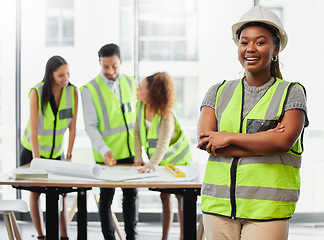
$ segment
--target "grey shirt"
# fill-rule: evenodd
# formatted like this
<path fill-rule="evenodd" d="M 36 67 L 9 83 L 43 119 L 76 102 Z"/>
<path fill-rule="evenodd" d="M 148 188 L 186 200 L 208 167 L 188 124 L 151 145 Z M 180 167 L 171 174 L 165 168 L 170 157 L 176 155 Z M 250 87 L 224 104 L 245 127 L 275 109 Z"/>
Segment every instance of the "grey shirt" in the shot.
<path fill-rule="evenodd" d="M 261 98 L 265 93 L 270 86 L 274 83 L 275 79 L 271 78 L 268 82 L 263 85 L 259 87 L 251 86 L 244 80 L 243 85 L 244 83 L 244 94 L 243 113 L 243 117 L 245 117 Z M 298 85 L 294 84 L 290 89 L 289 94 L 288 92 L 287 100 L 284 107 L 284 112 L 293 109 L 302 109 L 305 113 L 306 119 L 305 126 L 309 125 L 308 124 L 307 115 L 306 101 L 306 97 L 304 92 Z M 217 90 L 222 83 L 217 83 L 210 88 L 206 94 L 204 99 L 201 105 L 201 108 L 205 106 L 211 107 L 211 108 L 215 109 L 216 97 Z"/>
<path fill-rule="evenodd" d="M 106 145 L 98 128 L 98 118 L 94 103 L 91 96 L 90 92 L 85 86 L 81 92 L 83 111 L 84 121 L 85 125 L 85 129 L 91 141 L 93 149 L 101 154 L 103 158 L 108 151 L 111 149 Z M 117 98 L 121 101 L 120 88 L 119 76 L 118 75 L 115 81 L 107 79 L 102 70 L 99 75 L 112 91 L 116 94 Z"/>

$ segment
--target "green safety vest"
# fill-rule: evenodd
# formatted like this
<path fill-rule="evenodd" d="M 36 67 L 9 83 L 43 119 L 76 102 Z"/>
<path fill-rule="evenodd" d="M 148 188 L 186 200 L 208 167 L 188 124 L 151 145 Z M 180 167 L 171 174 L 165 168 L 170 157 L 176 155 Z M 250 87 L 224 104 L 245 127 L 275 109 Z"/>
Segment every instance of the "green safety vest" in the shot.
<path fill-rule="evenodd" d="M 95 107 L 98 119 L 98 129 L 100 132 L 104 141 L 113 153 L 113 156 L 115 160 L 127 158 L 135 155 L 134 148 L 134 129 L 136 118 L 135 108 L 136 96 L 136 83 L 135 78 L 120 74 L 119 76 L 121 97 L 121 102 L 106 83 L 101 78 L 99 75 L 91 81 L 81 88 L 81 92 L 85 86 L 90 92 Z M 103 163 L 104 159 L 100 153 L 93 149 L 94 160 L 99 163 Z"/>
<path fill-rule="evenodd" d="M 288 219 L 293 215 L 299 195 L 300 189 L 300 179 L 299 170 L 301 165 L 302 143 L 302 133 L 296 142 L 289 152 L 275 154 L 268 156 L 262 156 L 235 158 L 210 155 L 206 168 L 204 180 L 202 188 L 202 199 L 201 208 L 204 213 L 226 216 L 235 219 L 265 220 L 278 219 Z M 215 109 L 218 131 L 224 131 L 236 133 L 253 133 L 261 130 L 256 130 L 270 122 L 277 123 L 281 121 L 284 113 L 284 106 L 289 88 L 295 83 L 290 83 L 277 78 L 274 83 L 246 116 L 241 121 L 241 116 L 243 105 L 243 80 L 229 81 L 224 81 L 217 91 Z"/>
<path fill-rule="evenodd" d="M 50 102 L 47 103 L 44 110 L 44 114 L 42 113 L 41 108 L 41 98 L 44 85 L 44 81 L 31 88 L 36 90 L 38 99 L 39 118 L 38 129 L 38 136 L 39 152 L 42 157 L 47 158 L 56 158 L 62 155 L 63 151 L 63 140 L 64 134 L 66 130 L 69 126 L 71 122 L 74 113 L 75 107 L 75 89 L 73 85 L 69 85 L 62 89 L 61 97 L 59 107 L 55 117 L 51 107 Z M 31 132 L 30 127 L 30 122 L 29 120 L 24 133 L 21 138 L 21 142 L 24 147 L 29 150 L 32 151 L 30 136 Z"/>
<path fill-rule="evenodd" d="M 137 111 L 138 125 L 140 133 L 141 145 L 144 146 L 146 153 L 150 159 L 154 153 L 156 149 L 158 139 L 160 130 L 160 124 L 162 119 L 160 114 L 155 114 L 152 123 L 147 132 L 146 130 L 145 121 L 145 104 L 141 102 L 137 102 Z M 192 158 L 192 153 L 189 140 L 182 130 L 176 118 L 175 119 L 175 127 L 180 133 L 178 139 L 173 143 L 169 146 L 160 164 L 161 165 L 169 164 L 171 163 L 177 165 L 188 165 Z"/>

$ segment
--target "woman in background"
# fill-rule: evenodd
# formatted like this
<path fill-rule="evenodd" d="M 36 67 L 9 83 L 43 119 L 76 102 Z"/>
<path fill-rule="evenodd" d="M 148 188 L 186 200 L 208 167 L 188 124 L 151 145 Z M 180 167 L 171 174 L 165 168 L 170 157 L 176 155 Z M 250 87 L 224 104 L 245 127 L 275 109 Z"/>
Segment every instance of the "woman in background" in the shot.
<path fill-rule="evenodd" d="M 42 158 L 60 160 L 64 159 L 63 150 L 63 139 L 66 129 L 69 128 L 69 140 L 66 160 L 71 160 L 72 154 L 72 150 L 75 138 L 78 103 L 78 97 L 76 88 L 69 82 L 69 71 L 67 62 L 61 56 L 53 56 L 48 61 L 46 65 L 45 75 L 42 81 L 30 90 L 30 119 L 28 123 L 21 142 L 22 146 L 20 165 L 24 165 L 31 162 L 32 158 Z M 37 239 L 46 239 L 43 228 L 43 218 L 39 202 L 40 193 L 36 192 L 31 192 L 30 197 L 30 210 L 32 219 L 38 234 Z M 60 216 L 60 220 L 61 240 L 67 240 L 67 219 L 65 203 L 65 195 L 63 195 L 63 207 Z"/>
<path fill-rule="evenodd" d="M 192 155 L 189 140 L 182 130 L 172 111 L 173 106 L 176 100 L 174 83 L 171 77 L 166 72 L 160 72 L 147 77 L 141 81 L 137 90 L 137 97 L 139 101 L 137 105 L 137 115 L 134 133 L 135 137 L 135 166 L 140 166 L 144 165 L 142 157 L 142 152 L 141 147 L 143 146 L 148 156 L 149 162 L 143 167 L 138 170 L 142 173 L 154 171 L 157 166 L 172 163 L 176 165 L 186 165 L 191 161 Z M 170 194 L 162 191 L 160 195 L 162 202 L 163 212 L 162 223 L 163 231 L 162 240 L 168 239 L 168 235 L 172 221 L 173 214 L 171 209 Z M 183 214 L 181 210 L 181 195 L 176 195 L 178 202 L 178 208 L 180 227 L 180 239 L 183 239 Z"/>

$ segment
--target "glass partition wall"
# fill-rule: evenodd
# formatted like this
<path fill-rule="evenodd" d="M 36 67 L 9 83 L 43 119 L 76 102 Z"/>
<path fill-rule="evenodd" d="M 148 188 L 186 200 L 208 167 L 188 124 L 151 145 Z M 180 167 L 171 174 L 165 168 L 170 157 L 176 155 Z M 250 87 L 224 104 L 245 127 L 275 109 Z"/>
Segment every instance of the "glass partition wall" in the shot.
<path fill-rule="evenodd" d="M 0 168 L 2 172 L 11 170 L 15 165 L 15 111 L 21 111 L 21 129 L 24 130 L 29 117 L 29 100 L 28 95 L 30 88 L 42 80 L 46 62 L 52 55 L 60 55 L 68 61 L 71 75 L 70 81 L 79 88 L 97 75 L 100 70 L 97 52 L 102 45 L 112 42 L 120 44 L 123 61 L 121 72 L 131 75 L 136 75 L 138 81 L 155 72 L 166 71 L 172 76 L 176 84 L 177 98 L 175 111 L 179 120 L 191 139 L 194 152 L 194 160 L 206 165 L 207 157 L 205 153 L 196 149 L 196 128 L 201 102 L 206 92 L 213 84 L 242 77 L 244 72 L 237 59 L 237 47 L 232 41 L 231 26 L 241 15 L 256 3 L 272 9 L 281 17 L 289 38 L 287 48 L 280 55 L 281 70 L 285 80 L 302 83 L 306 87 L 308 99 L 308 114 L 311 125 L 305 130 L 304 143 L 305 149 L 301 171 L 302 187 L 301 196 L 297 206 L 297 213 L 315 213 L 324 214 L 323 202 L 324 198 L 322 166 L 324 161 L 320 150 L 324 142 L 324 113 L 321 109 L 323 82 L 321 78 L 321 68 L 324 64 L 324 47 L 315 40 L 324 38 L 324 33 L 320 31 L 324 16 L 321 12 L 324 7 L 324 3 L 320 0 L 277 1 L 263 0 L 256 1 L 248 0 L 217 1 L 209 0 L 204 1 L 192 0 L 96 0 L 92 1 L 80 0 L 21 0 L 21 100 L 20 109 L 15 109 L 15 43 L 16 39 L 15 26 L 16 6 L 15 1 L 0 0 L 0 130 Z M 93 162 L 90 140 L 85 132 L 80 98 L 76 140 L 73 155 L 73 161 Z M 141 190 L 140 197 L 141 211 L 161 211 L 159 198 L 157 193 Z M 118 212 L 121 206 L 116 204 L 114 209 Z M 2 198 L 5 187 L 2 187 L 0 192 Z M 11 191 L 14 197 L 14 191 L 8 188 L 6 193 Z M 96 211 L 94 204 L 89 210 Z M 22 193 L 25 198 L 27 193 Z"/>
<path fill-rule="evenodd" d="M 15 123 L 16 111 L 15 87 L 16 75 L 16 19 L 16 1 L 8 1 L 0 0 L 0 76 L 0 172 L 6 172 L 13 169 L 16 165 L 16 127 Z M 0 186 L 0 199 L 12 199 L 16 197 L 16 191 L 8 186 Z"/>

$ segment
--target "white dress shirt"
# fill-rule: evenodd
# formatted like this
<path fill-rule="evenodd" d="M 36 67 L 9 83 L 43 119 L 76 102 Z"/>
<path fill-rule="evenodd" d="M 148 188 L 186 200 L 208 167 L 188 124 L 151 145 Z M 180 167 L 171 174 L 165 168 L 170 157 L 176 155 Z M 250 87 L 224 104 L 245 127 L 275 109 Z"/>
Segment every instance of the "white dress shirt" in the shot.
<path fill-rule="evenodd" d="M 83 109 L 83 113 L 85 126 L 85 129 L 91 141 L 93 149 L 101 154 L 103 158 L 108 151 L 111 149 L 106 145 L 98 128 L 98 118 L 93 100 L 92 99 L 90 92 L 85 86 L 81 93 Z M 121 102 L 119 75 L 117 76 L 116 81 L 110 80 L 106 77 L 102 71 L 101 71 L 99 75 L 102 79 L 114 93 Z"/>

